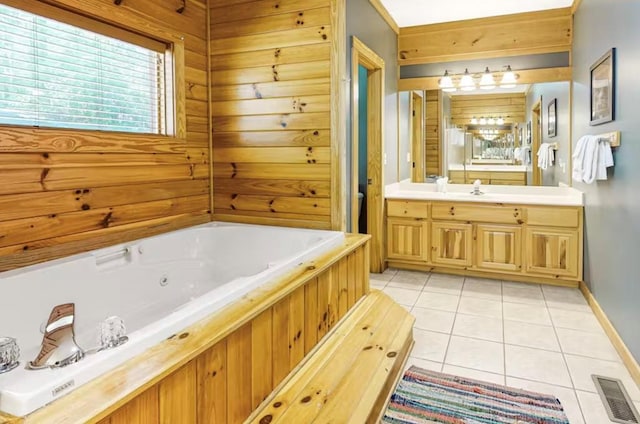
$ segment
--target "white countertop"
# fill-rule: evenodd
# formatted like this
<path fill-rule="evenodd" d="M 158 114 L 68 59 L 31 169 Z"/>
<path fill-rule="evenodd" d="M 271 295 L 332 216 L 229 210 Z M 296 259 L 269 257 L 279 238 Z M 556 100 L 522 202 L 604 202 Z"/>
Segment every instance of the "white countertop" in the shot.
<path fill-rule="evenodd" d="M 485 194 L 476 196 L 469 193 L 474 189 L 472 184 L 448 184 L 446 193 L 436 192 L 436 184 L 428 183 L 413 183 L 404 181 L 385 186 L 385 198 L 392 199 L 407 199 L 491 203 L 504 203 L 561 206 L 583 206 L 583 192 L 570 187 L 522 186 L 482 185 L 480 191 Z"/>
<path fill-rule="evenodd" d="M 527 170 L 526 165 L 468 165 L 464 166 L 461 164 L 450 164 L 448 168 L 450 172 L 451 171 L 465 171 L 465 167 L 467 171 L 479 171 L 502 172 L 526 172 Z"/>

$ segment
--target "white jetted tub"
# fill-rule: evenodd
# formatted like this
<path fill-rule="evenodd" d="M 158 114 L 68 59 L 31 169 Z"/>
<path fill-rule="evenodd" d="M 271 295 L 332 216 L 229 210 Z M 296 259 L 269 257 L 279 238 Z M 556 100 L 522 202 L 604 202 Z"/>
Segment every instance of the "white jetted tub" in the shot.
<path fill-rule="evenodd" d="M 124 362 L 186 327 L 217 311 L 253 289 L 269 282 L 298 266 L 342 244 L 345 235 L 339 232 L 221 223 L 214 222 L 7 272 L 0 273 L 0 336 L 16 338 L 21 351 L 20 364 L 16 369 L 0 375 L 0 411 L 18 416 L 24 416 Z M 88 349 L 98 344 L 100 323 L 108 317 L 116 315 L 125 321 L 129 341 L 117 347 L 86 356 L 81 361 L 61 368 L 28 371 L 24 366 L 38 355 L 46 323 L 53 306 L 75 302 L 75 327 L 76 341 L 81 348 Z"/>

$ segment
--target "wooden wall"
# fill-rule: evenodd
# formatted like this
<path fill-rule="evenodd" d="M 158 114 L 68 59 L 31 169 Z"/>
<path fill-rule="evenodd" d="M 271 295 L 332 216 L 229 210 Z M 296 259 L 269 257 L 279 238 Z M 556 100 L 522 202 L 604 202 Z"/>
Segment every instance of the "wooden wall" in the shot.
<path fill-rule="evenodd" d="M 434 63 L 498 57 L 571 51 L 573 24 L 571 8 L 564 8 L 469 20 L 402 28 L 399 35 L 399 66 L 426 63 Z"/>
<path fill-rule="evenodd" d="M 442 104 L 442 93 L 438 90 L 425 91 L 426 100 L 425 117 L 425 167 L 426 175 L 443 175 L 442 166 L 442 141 L 443 136 L 442 131 L 442 118 L 441 114 Z"/>
<path fill-rule="evenodd" d="M 469 125 L 472 118 L 475 117 L 479 119 L 483 117 L 487 118 L 492 117 L 496 118 L 501 117 L 504 119 L 506 124 L 520 123 L 525 122 L 526 108 L 526 99 L 524 93 L 504 93 L 500 94 L 476 95 L 451 95 L 451 120 L 454 125 Z"/>
<path fill-rule="evenodd" d="M 121 134 L 0 127 L 0 271 L 204 222 L 210 221 L 209 124 L 207 82 L 207 10 L 205 0 L 187 0 L 183 15 L 175 11 L 180 2 L 173 0 L 125 0 L 119 7 L 111 0 L 50 0 L 46 2 L 129 28 L 160 35 L 174 34 L 184 38 L 184 87 L 180 87 L 186 94 L 186 138 L 154 137 Z"/>
<path fill-rule="evenodd" d="M 332 86 L 339 88 L 339 83 L 332 76 L 336 58 L 341 54 L 334 51 L 347 42 L 335 35 L 338 31 L 335 22 L 344 11 L 336 8 L 337 0 L 256 0 L 210 0 L 210 16 L 211 112 L 213 127 L 214 219 L 223 220 L 327 229 L 338 227 L 340 194 L 336 191 L 339 167 L 335 132 L 337 111 L 341 104 L 332 95 Z"/>

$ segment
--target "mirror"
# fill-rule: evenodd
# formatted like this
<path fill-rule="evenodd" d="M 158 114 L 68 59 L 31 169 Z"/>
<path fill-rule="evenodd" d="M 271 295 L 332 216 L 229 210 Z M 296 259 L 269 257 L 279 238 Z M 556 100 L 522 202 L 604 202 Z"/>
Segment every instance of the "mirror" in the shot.
<path fill-rule="evenodd" d="M 519 85 L 512 89 L 478 90 L 471 92 L 444 93 L 440 90 L 426 91 L 419 101 L 424 112 L 422 137 L 418 139 L 420 131 L 415 131 L 416 120 L 413 114 L 417 97 L 410 92 L 400 92 L 400 113 L 399 180 L 410 179 L 414 182 L 433 182 L 435 176 L 448 176 L 450 183 L 461 183 L 470 184 L 479 179 L 483 184 L 502 185 L 537 185 L 556 186 L 562 183 L 570 185 L 570 81 L 561 81 Z M 546 160 L 539 160 L 539 151 Z M 424 171 L 415 173 L 416 168 Z"/>

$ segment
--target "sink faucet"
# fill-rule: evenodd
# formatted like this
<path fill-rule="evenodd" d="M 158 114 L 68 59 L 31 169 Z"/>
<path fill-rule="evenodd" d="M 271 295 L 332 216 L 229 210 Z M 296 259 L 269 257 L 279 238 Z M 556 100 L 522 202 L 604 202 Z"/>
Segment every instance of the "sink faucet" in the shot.
<path fill-rule="evenodd" d="M 76 344 L 74 331 L 75 309 L 74 302 L 55 306 L 52 310 L 46 325 L 40 352 L 35 360 L 31 361 L 27 364 L 27 368 L 34 370 L 48 368 L 59 368 L 77 362 L 83 358 L 86 353 Z"/>
<path fill-rule="evenodd" d="M 474 181 L 473 186 L 473 190 L 471 193 L 471 194 L 476 195 L 480 195 L 485 194 L 480 191 L 481 181 L 482 180 L 478 179 Z"/>

